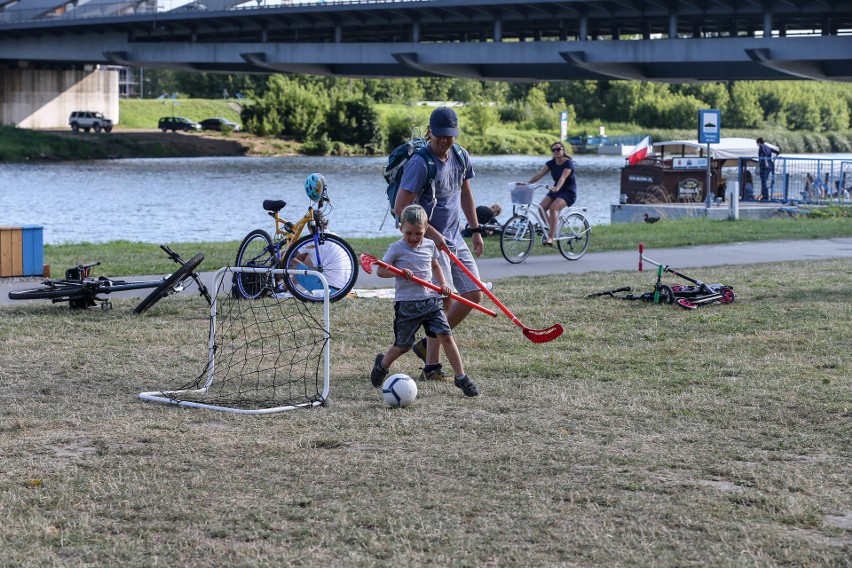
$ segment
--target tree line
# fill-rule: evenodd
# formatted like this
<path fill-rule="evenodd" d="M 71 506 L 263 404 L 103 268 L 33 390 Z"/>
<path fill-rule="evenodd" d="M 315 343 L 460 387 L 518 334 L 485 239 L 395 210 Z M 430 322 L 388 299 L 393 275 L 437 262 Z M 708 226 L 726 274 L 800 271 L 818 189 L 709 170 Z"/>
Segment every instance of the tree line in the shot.
<path fill-rule="evenodd" d="M 846 133 L 852 128 L 852 84 L 808 81 L 747 81 L 694 84 L 667 84 L 631 81 L 571 81 L 528 83 L 489 82 L 455 78 L 372 79 L 333 78 L 303 75 L 232 75 L 146 70 L 148 95 L 166 91 L 193 98 L 218 98 L 239 93 L 248 101 L 241 112 L 245 129 L 256 134 L 291 138 L 303 142 L 307 152 L 329 153 L 334 144 L 350 145 L 365 153 L 384 153 L 408 137 L 415 116 L 408 112 L 380 112 L 380 105 L 408 106 L 414 101 L 460 101 L 465 136 L 486 137 L 489 128 L 506 125 L 551 136 L 559 132 L 560 111 L 569 111 L 569 130 L 573 135 L 584 134 L 581 127 L 598 122 L 615 123 L 635 134 L 655 130 L 694 130 L 699 109 L 720 109 L 725 129 L 791 131 L 819 134 Z"/>

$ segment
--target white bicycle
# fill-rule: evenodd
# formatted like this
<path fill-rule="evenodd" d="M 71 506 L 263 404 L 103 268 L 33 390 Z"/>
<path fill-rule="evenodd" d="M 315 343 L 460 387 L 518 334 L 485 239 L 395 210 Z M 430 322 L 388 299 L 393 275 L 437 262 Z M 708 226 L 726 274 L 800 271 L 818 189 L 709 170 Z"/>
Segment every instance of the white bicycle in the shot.
<path fill-rule="evenodd" d="M 509 183 L 509 187 L 513 206 L 513 215 L 503 226 L 500 242 L 501 252 L 506 260 L 514 264 L 523 262 L 529 255 L 535 240 L 545 241 L 551 239 L 546 213 L 538 203 L 533 203 L 533 195 L 538 188 L 552 189 L 544 184 Z M 584 213 L 587 208 L 576 208 L 568 207 L 560 211 L 557 222 L 557 234 L 552 238 L 563 257 L 569 260 L 577 260 L 585 254 L 589 246 L 591 235 L 591 227 Z"/>

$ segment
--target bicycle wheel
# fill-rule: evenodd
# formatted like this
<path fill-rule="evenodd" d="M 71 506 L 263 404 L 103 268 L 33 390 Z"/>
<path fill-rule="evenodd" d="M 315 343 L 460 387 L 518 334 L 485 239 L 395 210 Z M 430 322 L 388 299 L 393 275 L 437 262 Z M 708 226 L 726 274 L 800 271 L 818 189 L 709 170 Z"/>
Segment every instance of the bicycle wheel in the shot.
<path fill-rule="evenodd" d="M 61 281 L 54 281 L 51 286 L 45 286 L 38 288 L 26 289 L 10 291 L 8 294 L 9 299 L 14 300 L 43 299 L 50 299 L 58 301 L 67 301 L 86 298 L 90 295 L 87 290 L 80 284 Z"/>
<path fill-rule="evenodd" d="M 236 255 L 235 265 L 242 267 L 269 268 L 277 268 L 275 250 L 270 236 L 265 230 L 253 230 L 243 240 Z M 255 299 L 265 292 L 274 290 L 274 283 L 268 275 L 247 273 L 237 273 L 234 277 L 232 293 L 237 297 L 249 299 Z"/>
<path fill-rule="evenodd" d="M 659 289 L 659 302 L 662 304 L 673 304 L 676 299 L 674 291 L 672 287 L 668 285 L 662 284 Z"/>
<path fill-rule="evenodd" d="M 323 274 L 328 281 L 330 301 L 334 302 L 346 296 L 352 289 L 357 279 L 358 271 L 358 263 L 352 248 L 346 241 L 335 235 L 325 234 L 320 236 L 320 243 L 318 252 L 315 246 L 313 235 L 307 235 L 295 243 L 286 253 L 283 264 L 285 268 L 301 270 L 314 270 Z M 305 275 L 285 275 L 285 285 L 294 296 L 303 301 L 318 302 L 323 300 L 321 282 L 317 278 Z"/>
<path fill-rule="evenodd" d="M 586 252 L 589 245 L 591 234 L 590 224 L 586 218 L 582 214 L 574 212 L 567 215 L 560 220 L 557 230 L 558 235 L 557 238 L 558 247 L 563 257 L 569 260 L 576 260 L 582 257 Z"/>
<path fill-rule="evenodd" d="M 504 225 L 500 239 L 500 245 L 501 253 L 508 262 L 515 264 L 523 262 L 529 255 L 533 245 L 535 234 L 531 221 L 526 216 L 520 215 L 515 215 L 508 220 Z"/>
<path fill-rule="evenodd" d="M 191 278 L 191 274 L 204 259 L 204 255 L 199 253 L 180 267 L 177 271 L 165 278 L 163 282 L 134 309 L 134 314 L 141 314 L 149 309 L 161 299 L 178 291 L 176 288 L 185 280 Z"/>

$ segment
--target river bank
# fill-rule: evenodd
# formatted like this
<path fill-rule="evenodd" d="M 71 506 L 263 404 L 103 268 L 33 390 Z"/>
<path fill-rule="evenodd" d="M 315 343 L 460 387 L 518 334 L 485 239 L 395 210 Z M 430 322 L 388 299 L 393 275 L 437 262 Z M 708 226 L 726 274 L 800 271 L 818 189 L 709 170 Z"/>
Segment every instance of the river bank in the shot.
<path fill-rule="evenodd" d="M 243 132 L 223 133 L 212 131 L 184 133 L 162 132 L 155 129 L 128 129 L 116 128 L 111 133 L 75 132 L 68 130 L 53 130 L 37 131 L 0 126 L 0 162 L 14 162 L 143 158 L 235 157 L 240 156 L 262 156 L 267 157 L 299 155 L 301 146 L 298 142 L 270 137 L 262 137 Z"/>

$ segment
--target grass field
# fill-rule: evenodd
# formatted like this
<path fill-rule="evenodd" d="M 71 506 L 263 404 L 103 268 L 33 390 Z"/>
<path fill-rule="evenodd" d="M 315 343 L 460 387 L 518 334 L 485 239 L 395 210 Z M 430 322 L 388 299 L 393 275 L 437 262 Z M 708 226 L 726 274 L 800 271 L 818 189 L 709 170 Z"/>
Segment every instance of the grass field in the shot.
<path fill-rule="evenodd" d="M 531 328 L 564 322 L 567 332 L 551 344 L 531 344 L 507 318 L 473 314 L 456 332 L 468 372 L 478 383 L 483 396 L 467 400 L 451 384 L 421 383 L 419 400 L 407 410 L 389 410 L 367 378 L 374 355 L 392 342 L 390 300 L 350 298 L 332 306 L 332 406 L 260 418 L 161 406 L 137 400 L 139 391 L 176 386 L 199 374 L 206 358 L 207 308 L 197 296 L 167 298 L 142 317 L 131 316 L 134 300 L 116 300 L 114 310 L 77 312 L 47 304 L 0 306 L 0 460 L 1 566 L 715 566 L 849 566 L 852 555 L 852 364 L 849 353 L 852 312 L 852 268 L 847 260 L 702 268 L 701 279 L 735 286 L 736 303 L 687 311 L 665 306 L 585 296 L 616 284 L 647 290 L 653 277 L 633 272 L 502 280 L 494 292 Z M 392 370 L 417 375 L 419 361 L 409 353 Z"/>

